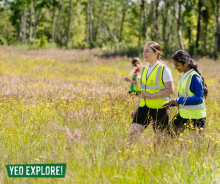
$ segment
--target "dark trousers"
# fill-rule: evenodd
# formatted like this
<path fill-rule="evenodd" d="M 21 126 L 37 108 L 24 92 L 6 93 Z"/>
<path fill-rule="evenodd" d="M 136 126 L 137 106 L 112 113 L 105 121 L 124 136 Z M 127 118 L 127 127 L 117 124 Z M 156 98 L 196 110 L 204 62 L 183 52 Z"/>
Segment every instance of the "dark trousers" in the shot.
<path fill-rule="evenodd" d="M 146 106 L 142 107 L 139 107 L 133 119 L 133 123 L 141 124 L 141 125 L 145 126 L 145 129 L 152 121 L 153 123 L 153 127 L 155 131 L 158 130 L 162 131 L 168 126 L 169 120 L 170 111 L 165 109 L 166 108 L 158 109 L 152 109 Z"/>
<path fill-rule="evenodd" d="M 193 129 L 198 128 L 203 128 L 205 127 L 206 117 L 205 118 L 197 119 L 185 119 L 180 116 L 180 114 L 176 114 L 172 120 L 170 124 L 169 130 L 170 134 L 172 132 L 176 134 L 177 134 L 184 131 L 187 128 L 195 128 Z"/>

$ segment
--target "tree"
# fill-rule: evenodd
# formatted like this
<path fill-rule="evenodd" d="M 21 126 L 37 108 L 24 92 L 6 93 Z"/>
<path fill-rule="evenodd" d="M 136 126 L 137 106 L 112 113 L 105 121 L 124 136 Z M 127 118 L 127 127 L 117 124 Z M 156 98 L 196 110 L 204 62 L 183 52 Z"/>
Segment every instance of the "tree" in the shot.
<path fill-rule="evenodd" d="M 124 23 L 127 10 L 129 7 L 129 0 L 122 0 L 121 4 L 122 2 L 122 8 L 123 6 L 122 11 L 122 15 L 120 29 L 119 42 L 123 41 L 122 40 L 123 27 Z"/>
<path fill-rule="evenodd" d="M 141 33 L 142 29 L 142 12 L 143 14 L 145 0 L 141 0 L 140 10 L 139 23 L 139 32 L 138 47 L 138 54 L 139 56 L 140 48 L 140 44 L 142 32 Z"/>
<path fill-rule="evenodd" d="M 200 47 L 199 46 L 200 31 L 201 23 L 201 10 L 203 3 L 203 1 L 201 0 L 199 0 L 198 5 L 198 16 L 197 31 L 196 44 L 196 48 Z"/>
<path fill-rule="evenodd" d="M 154 32 L 155 34 L 154 39 L 157 41 L 159 38 L 159 32 L 158 19 L 159 17 L 158 12 L 158 8 L 160 0 L 155 0 L 154 3 L 154 13 L 153 11 L 154 18 L 154 22 L 153 20 L 154 24 Z"/>
<path fill-rule="evenodd" d="M 182 41 L 181 25 L 181 12 L 182 0 L 178 0 L 178 16 L 176 10 L 176 5 L 174 0 L 174 15 L 176 19 L 177 23 L 177 32 L 179 41 L 179 45 L 181 49 L 185 49 L 184 48 Z"/>
<path fill-rule="evenodd" d="M 219 24 L 219 0 L 212 0 L 208 1 L 200 0 L 142 0 L 138 1 L 130 0 L 12 0 L 4 0 L 5 4 L 0 4 L 0 7 L 6 16 L 1 17 L 0 30 L 0 43 L 6 38 L 8 43 L 17 42 L 29 43 L 28 38 L 32 41 L 40 41 L 38 39 L 50 40 L 61 47 L 64 45 L 68 48 L 70 43 L 72 47 L 90 46 L 90 48 L 97 47 L 102 47 L 104 43 L 108 48 L 114 48 L 114 53 L 121 53 L 116 49 L 122 49 L 130 55 L 130 51 L 136 55 L 139 51 L 144 41 L 152 39 L 162 44 L 163 48 L 167 55 L 171 55 L 177 47 L 188 50 L 191 54 L 195 54 L 195 48 L 200 48 L 196 53 L 201 55 L 205 54 L 213 55 L 213 47 L 217 53 L 220 45 Z M 6 31 L 5 23 L 7 19 L 14 31 Z M 215 42 L 215 49 L 213 46 Z"/>
<path fill-rule="evenodd" d="M 69 0 L 68 13 L 68 26 L 67 24 L 65 39 L 66 37 L 65 41 L 65 45 L 67 49 L 68 48 L 69 34 L 70 25 L 71 19 L 71 14 L 72 0 Z"/>
<path fill-rule="evenodd" d="M 216 11 L 215 16 L 216 20 L 216 24 L 215 39 L 215 48 L 216 54 L 219 50 L 219 10 L 220 4 L 219 0 L 216 0 Z"/>
<path fill-rule="evenodd" d="M 59 6 L 57 18 L 55 29 L 54 34 L 54 40 L 56 40 L 58 31 L 58 26 L 60 25 L 61 21 L 63 6 L 63 0 L 59 0 Z"/>
<path fill-rule="evenodd" d="M 210 7 L 208 2 L 207 1 L 204 5 L 204 9 L 202 11 L 202 15 L 204 22 L 204 44 L 203 49 L 204 47 L 205 51 L 207 50 L 207 46 L 208 34 L 208 26 L 211 15 L 211 12 L 212 8 Z"/>
<path fill-rule="evenodd" d="M 92 31 L 93 33 L 92 28 L 92 0 L 88 0 L 89 2 L 88 6 L 89 4 L 89 41 L 90 49 L 92 46 L 93 39 L 92 36 Z"/>
<path fill-rule="evenodd" d="M 147 10 L 147 2 L 145 1 L 143 5 L 143 16 L 144 22 L 143 20 L 144 24 L 144 39 L 146 42 L 147 38 L 147 21 L 146 16 L 148 15 Z"/>
<path fill-rule="evenodd" d="M 26 41 L 26 9 L 25 7 L 21 15 L 21 26 L 22 28 L 21 27 L 22 31 L 22 42 L 25 43 Z"/>
<path fill-rule="evenodd" d="M 54 23 L 55 15 L 56 11 L 59 6 L 59 2 L 55 0 L 51 0 L 49 1 L 50 5 L 49 4 L 50 8 L 51 12 L 50 10 L 51 14 L 51 42 L 54 43 L 55 36 L 53 35 L 55 34 L 54 29 Z"/>
<path fill-rule="evenodd" d="M 162 37 L 164 43 L 168 41 L 166 38 L 167 37 L 166 32 L 167 25 L 168 19 L 168 13 L 170 6 L 170 1 L 168 0 L 166 1 L 164 1 L 163 13 L 162 16 L 163 14 L 162 18 L 163 22 Z"/>

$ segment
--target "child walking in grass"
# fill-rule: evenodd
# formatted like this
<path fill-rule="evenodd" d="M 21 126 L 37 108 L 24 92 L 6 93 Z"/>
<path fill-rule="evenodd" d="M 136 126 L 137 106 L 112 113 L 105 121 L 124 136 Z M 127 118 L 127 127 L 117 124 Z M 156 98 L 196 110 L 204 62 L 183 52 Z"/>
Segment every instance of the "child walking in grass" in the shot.
<path fill-rule="evenodd" d="M 139 82 L 141 75 L 142 64 L 139 58 L 135 57 L 136 58 L 133 58 L 131 63 L 133 68 L 133 69 L 130 74 L 131 75 L 131 79 L 130 79 L 127 77 L 124 78 L 125 81 L 131 83 L 130 90 L 127 92 L 130 94 L 134 93 L 136 94 L 140 94 L 139 86 Z"/>
<path fill-rule="evenodd" d="M 131 116 L 133 119 L 130 129 L 128 138 L 130 142 L 138 137 L 151 122 L 154 122 L 153 127 L 155 131 L 159 129 L 162 133 L 168 126 L 169 118 L 169 111 L 162 107 L 163 103 L 170 99 L 170 97 L 174 90 L 173 81 L 170 69 L 165 65 L 161 59 L 162 50 L 159 44 L 152 41 L 153 42 L 146 43 L 144 47 L 143 54 L 144 61 L 148 63 L 147 65 L 143 67 L 140 82 L 140 89 L 141 93 L 140 100 L 137 107 L 131 114 Z"/>
<path fill-rule="evenodd" d="M 176 69 L 181 73 L 184 73 L 180 77 L 178 85 L 178 98 L 171 99 L 171 100 L 164 103 L 163 107 L 168 109 L 171 106 L 178 106 L 178 113 L 176 114 L 171 122 L 173 125 L 173 133 L 178 134 L 181 132 L 183 132 L 186 127 L 192 127 L 193 129 L 198 128 L 202 129 L 205 127 L 206 117 L 206 108 L 205 104 L 204 97 L 206 98 L 208 94 L 208 89 L 204 79 L 202 75 L 197 66 L 197 65 L 187 52 L 183 50 L 178 50 L 173 54 L 172 59 Z"/>

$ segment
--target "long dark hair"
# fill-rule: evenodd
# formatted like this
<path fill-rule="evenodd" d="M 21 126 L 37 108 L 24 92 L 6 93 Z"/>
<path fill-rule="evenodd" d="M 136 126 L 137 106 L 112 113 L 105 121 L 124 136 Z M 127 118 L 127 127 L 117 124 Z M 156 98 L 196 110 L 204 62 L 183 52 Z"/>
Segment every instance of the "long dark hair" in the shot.
<path fill-rule="evenodd" d="M 182 50 L 179 50 L 177 51 L 173 54 L 172 59 L 182 64 L 183 65 L 184 65 L 186 61 L 187 62 L 190 69 L 193 69 L 201 76 L 203 85 L 204 97 L 206 98 L 208 95 L 208 90 L 207 86 L 205 82 L 205 80 L 200 71 L 198 68 L 197 64 L 194 61 L 186 51 Z"/>

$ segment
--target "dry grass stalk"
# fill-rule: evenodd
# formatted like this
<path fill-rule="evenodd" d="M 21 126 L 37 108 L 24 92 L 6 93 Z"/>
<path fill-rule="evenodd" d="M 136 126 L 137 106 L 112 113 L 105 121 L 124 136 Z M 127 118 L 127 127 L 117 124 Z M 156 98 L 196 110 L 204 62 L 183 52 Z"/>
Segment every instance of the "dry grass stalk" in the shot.
<path fill-rule="evenodd" d="M 73 142 L 74 141 L 75 141 L 81 137 L 81 131 L 78 129 L 75 130 L 73 134 L 72 133 L 69 128 L 69 127 L 65 125 L 65 132 L 68 140 Z"/>

